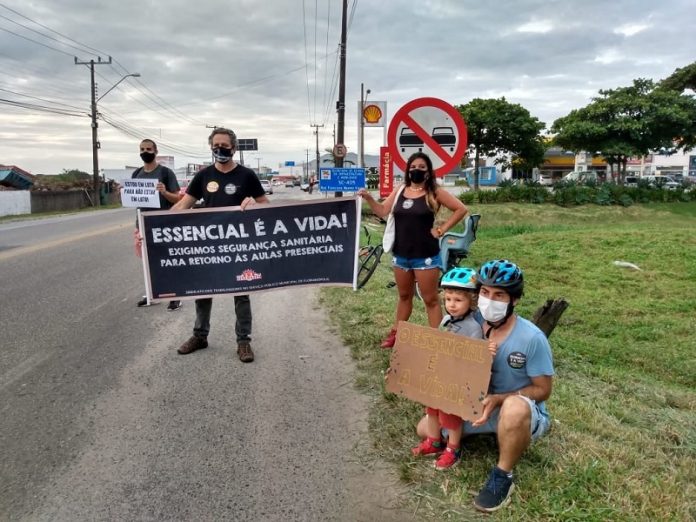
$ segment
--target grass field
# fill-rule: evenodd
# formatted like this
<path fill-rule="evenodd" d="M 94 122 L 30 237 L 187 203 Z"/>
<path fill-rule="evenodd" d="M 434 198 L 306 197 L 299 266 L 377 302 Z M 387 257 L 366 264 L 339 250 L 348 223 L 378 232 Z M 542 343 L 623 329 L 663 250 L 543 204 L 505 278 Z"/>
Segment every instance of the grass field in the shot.
<path fill-rule="evenodd" d="M 550 339 L 557 373 L 548 406 L 553 417 L 552 432 L 528 451 L 515 469 L 516 488 L 511 505 L 492 517 L 498 520 L 696 520 L 696 203 L 619 207 L 582 206 L 568 209 L 550 205 L 475 205 L 471 210 L 482 215 L 478 236 L 466 265 L 475 267 L 490 258 L 505 257 L 517 262 L 525 272 L 526 289 L 517 312 L 528 317 L 549 298 L 564 297 L 570 304 Z M 414 427 L 423 407 L 384 391 L 382 374 L 388 366 L 389 353 L 378 348 L 393 319 L 396 291 L 385 286 L 392 278 L 388 254 L 367 286 L 358 292 L 342 289 L 323 289 L 322 300 L 340 324 L 340 330 L 358 365 L 358 386 L 373 397 L 370 419 L 372 452 L 391 462 L 411 491 L 416 519 L 463 520 L 480 518 L 470 505 L 497 456 L 494 438 L 483 437 L 466 441 L 461 465 L 447 472 L 436 472 L 430 461 L 412 459 L 409 449 L 417 443 Z M 416 304 L 412 322 L 426 324 L 422 305 Z M 640 271 L 614 266 L 614 260 L 638 264 Z"/>

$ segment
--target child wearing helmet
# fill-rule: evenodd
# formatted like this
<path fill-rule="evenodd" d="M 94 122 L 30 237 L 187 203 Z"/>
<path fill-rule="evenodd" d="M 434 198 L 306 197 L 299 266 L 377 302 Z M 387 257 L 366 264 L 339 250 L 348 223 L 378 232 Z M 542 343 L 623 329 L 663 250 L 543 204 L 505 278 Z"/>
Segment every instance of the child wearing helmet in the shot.
<path fill-rule="evenodd" d="M 476 309 L 477 293 L 477 273 L 471 268 L 455 267 L 446 273 L 441 280 L 440 286 L 444 292 L 445 309 L 447 314 L 442 321 L 440 327 L 454 333 L 475 339 L 483 339 L 482 329 L 472 313 Z M 434 467 L 439 470 L 445 470 L 455 465 L 459 461 L 461 453 L 460 447 L 462 432 L 462 419 L 455 415 L 449 414 L 434 408 L 426 407 L 425 437 L 418 446 L 412 449 L 414 456 L 438 455 Z M 447 429 L 447 442 L 443 441 L 441 435 L 441 428 Z M 497 346 L 492 342 L 488 347 L 494 357 Z"/>

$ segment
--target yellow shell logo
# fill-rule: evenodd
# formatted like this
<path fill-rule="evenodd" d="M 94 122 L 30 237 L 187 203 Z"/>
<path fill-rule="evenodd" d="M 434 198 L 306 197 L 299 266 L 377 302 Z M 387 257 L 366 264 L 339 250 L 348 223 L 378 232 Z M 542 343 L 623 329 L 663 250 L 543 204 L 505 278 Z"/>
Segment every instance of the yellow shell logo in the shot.
<path fill-rule="evenodd" d="M 367 123 L 373 124 L 379 122 L 382 116 L 382 112 L 380 108 L 376 105 L 369 105 L 364 108 L 363 115 Z"/>

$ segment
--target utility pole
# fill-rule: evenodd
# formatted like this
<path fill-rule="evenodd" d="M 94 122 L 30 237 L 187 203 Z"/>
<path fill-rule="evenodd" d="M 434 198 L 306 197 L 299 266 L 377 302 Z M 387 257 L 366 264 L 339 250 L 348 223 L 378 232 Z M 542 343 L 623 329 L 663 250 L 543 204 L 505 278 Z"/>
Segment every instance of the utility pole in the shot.
<path fill-rule="evenodd" d="M 89 65 L 91 81 L 91 116 L 92 138 L 93 174 L 93 194 L 94 192 L 93 206 L 97 207 L 100 206 L 100 178 L 99 171 L 98 150 L 100 147 L 97 131 L 98 126 L 97 117 L 97 103 L 94 65 L 112 64 L 112 59 L 109 55 L 108 61 L 103 61 L 99 56 L 97 61 L 91 60 L 88 62 L 82 62 L 78 61 L 77 57 L 73 57 L 76 65 Z"/>
<path fill-rule="evenodd" d="M 363 168 L 365 167 L 364 154 L 364 137 L 365 117 L 364 119 L 365 104 L 367 100 L 367 96 L 372 92 L 368 88 L 365 94 L 364 88 L 364 84 L 361 82 L 361 95 L 360 104 L 359 125 L 359 129 L 360 133 L 359 137 L 359 141 L 360 159 L 359 157 L 360 164 L 359 166 Z"/>
<path fill-rule="evenodd" d="M 306 149 L 306 153 L 305 172 L 305 176 L 308 183 L 309 181 L 309 149 Z"/>
<path fill-rule="evenodd" d="M 257 157 L 257 177 L 261 178 L 260 166 L 260 162 L 262 158 L 261 157 Z"/>
<path fill-rule="evenodd" d="M 337 110 L 338 114 L 337 121 L 338 127 L 337 140 L 338 144 L 344 145 L 345 109 L 345 88 L 347 41 L 347 12 L 348 0 L 343 0 L 342 5 L 342 18 L 341 33 L 340 56 L 339 96 L 337 104 Z M 343 158 L 336 158 L 335 166 L 339 168 L 343 167 Z M 343 192 L 335 192 L 335 197 L 343 197 Z"/>
<path fill-rule="evenodd" d="M 320 124 L 310 124 L 310 126 L 315 128 L 314 133 L 316 137 L 316 162 L 315 175 L 318 179 L 319 171 L 320 154 L 319 147 L 319 128 L 324 126 L 323 124 L 319 125 Z"/>

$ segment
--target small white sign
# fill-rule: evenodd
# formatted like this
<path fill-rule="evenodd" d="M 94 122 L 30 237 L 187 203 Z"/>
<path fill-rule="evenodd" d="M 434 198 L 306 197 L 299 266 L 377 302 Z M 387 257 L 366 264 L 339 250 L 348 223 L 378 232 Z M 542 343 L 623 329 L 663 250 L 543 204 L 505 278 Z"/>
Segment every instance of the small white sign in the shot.
<path fill-rule="evenodd" d="M 157 179 L 129 179 L 123 181 L 123 185 L 121 189 L 121 202 L 124 207 L 143 208 L 160 208 L 160 199 L 159 194 L 156 188 L 158 181 Z"/>

